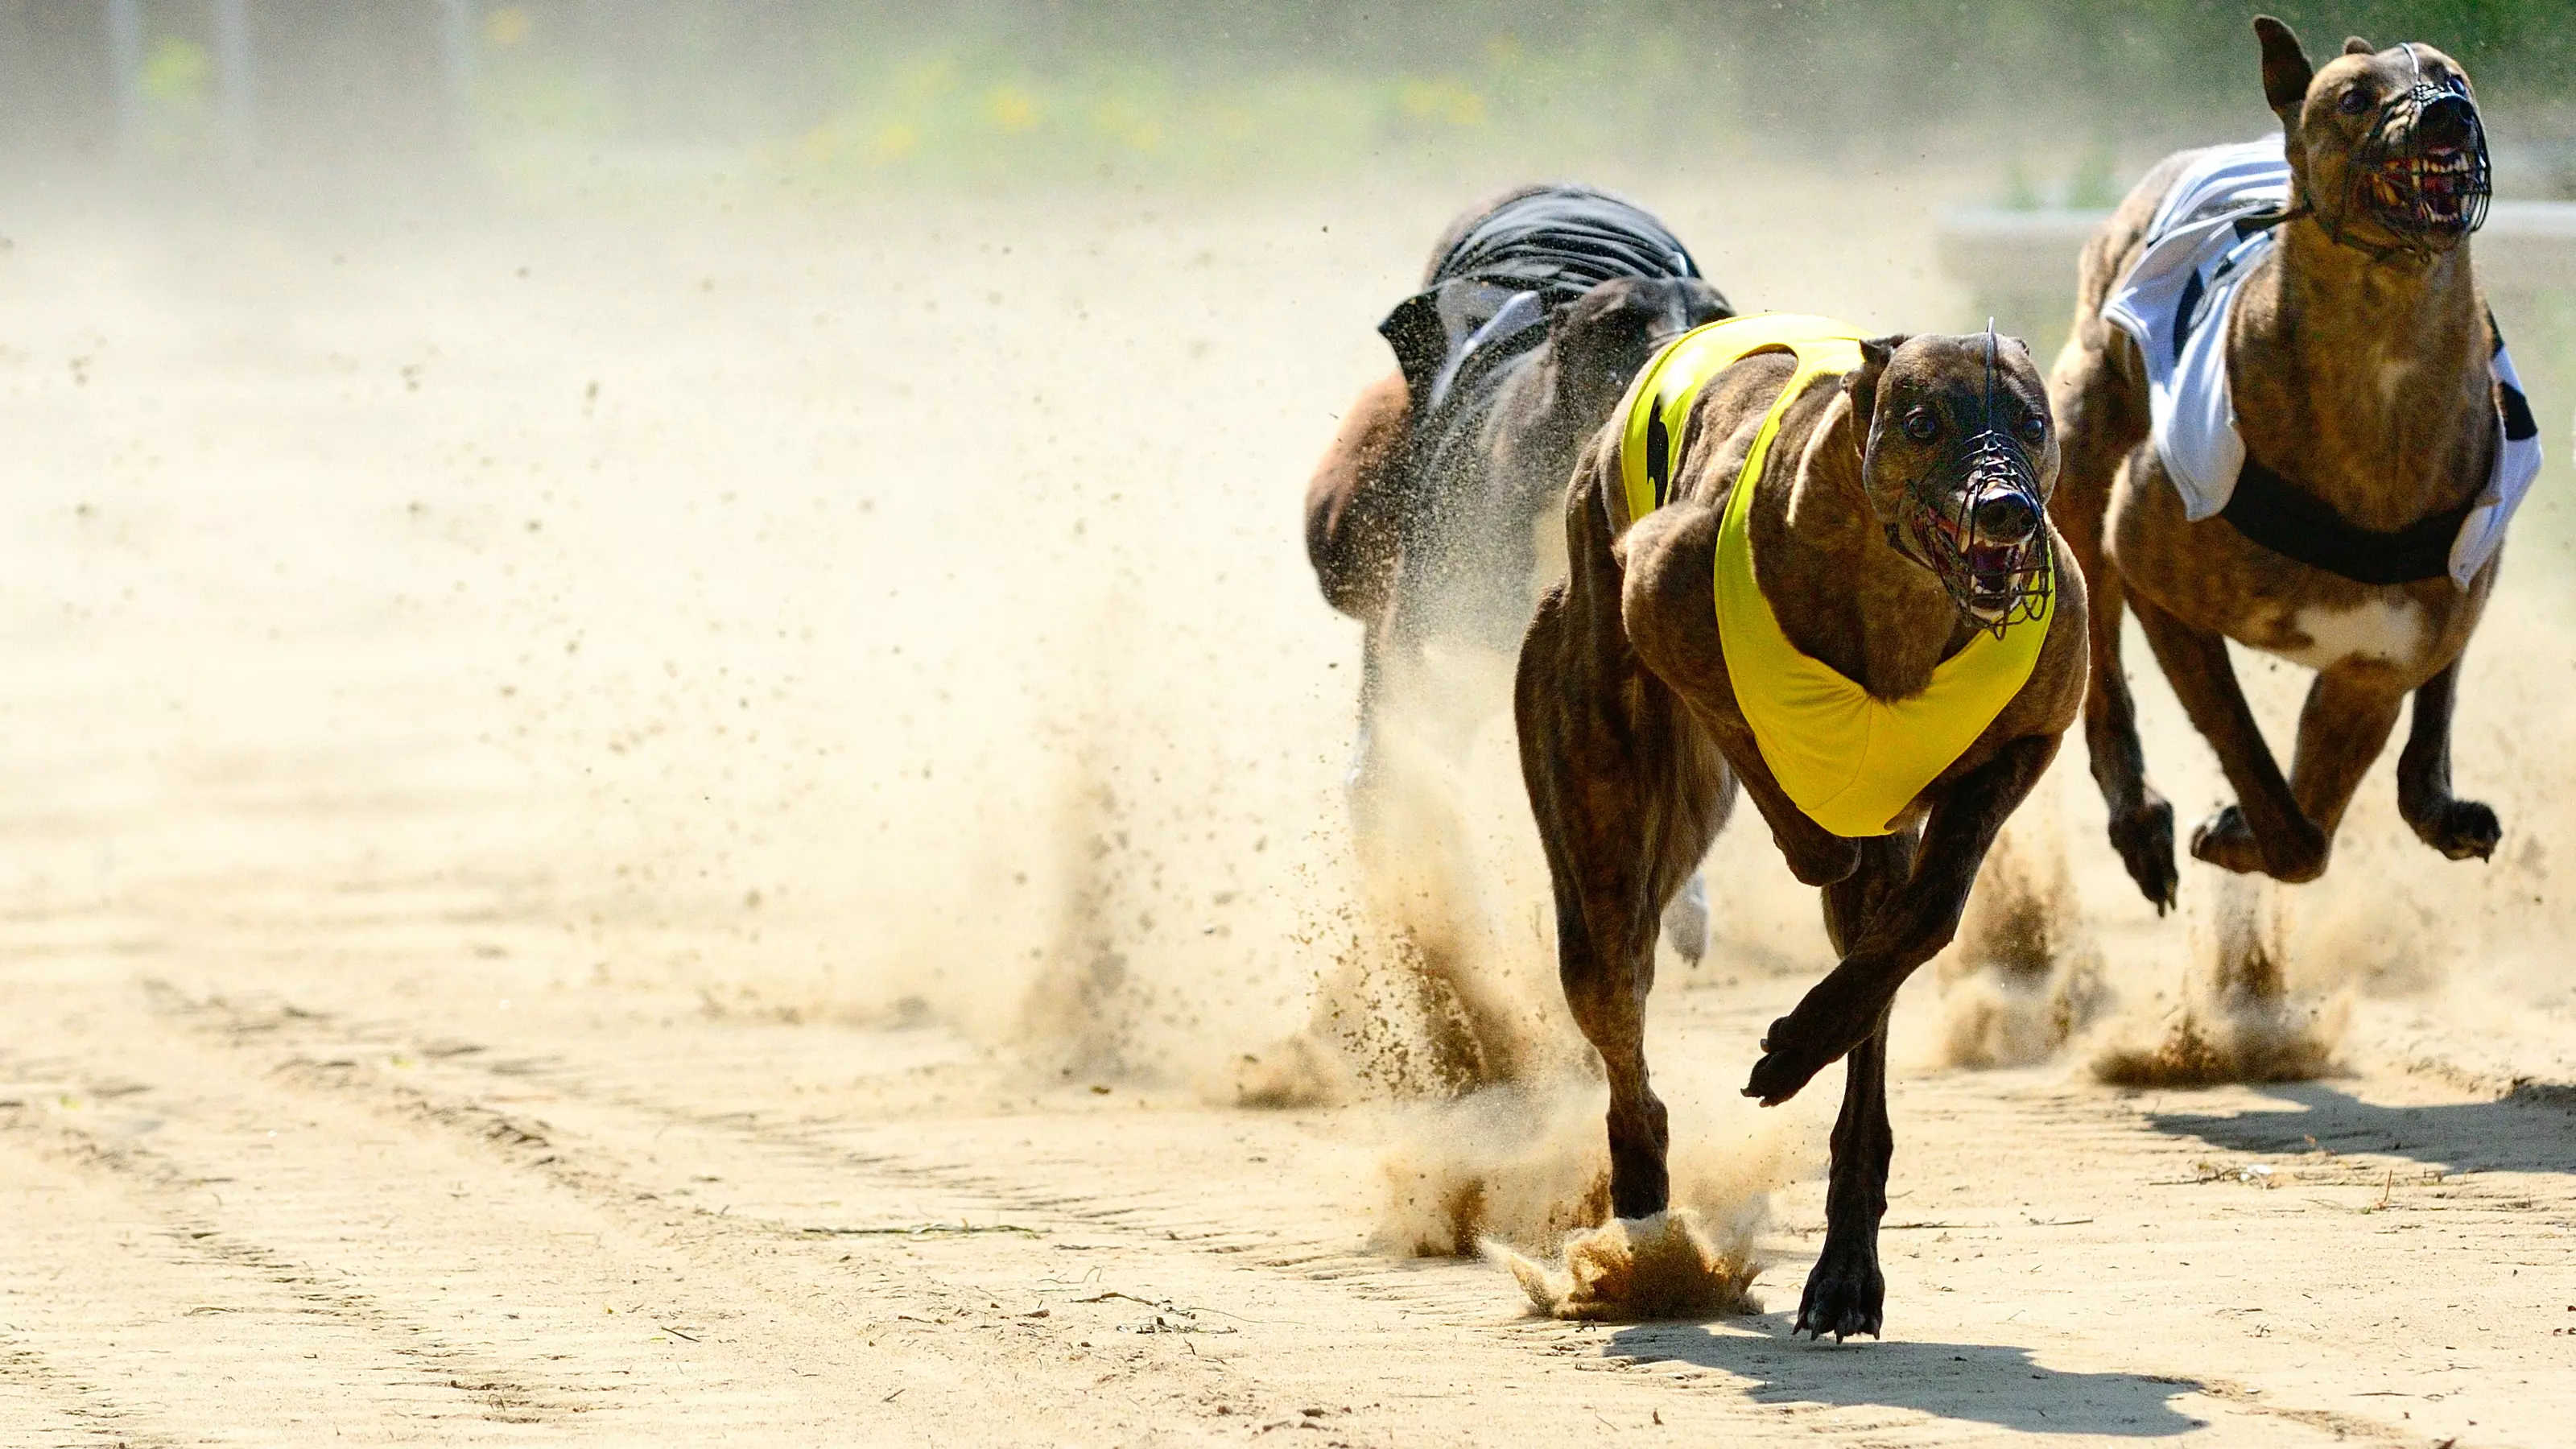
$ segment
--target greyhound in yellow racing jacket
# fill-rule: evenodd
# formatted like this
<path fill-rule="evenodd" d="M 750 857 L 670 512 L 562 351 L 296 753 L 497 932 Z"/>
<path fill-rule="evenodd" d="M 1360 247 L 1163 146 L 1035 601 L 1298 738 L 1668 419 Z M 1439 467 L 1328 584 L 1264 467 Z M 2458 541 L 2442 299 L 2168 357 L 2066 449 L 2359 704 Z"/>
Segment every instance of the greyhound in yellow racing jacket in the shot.
<path fill-rule="evenodd" d="M 2044 514 L 2059 456 L 2044 383 L 2025 346 L 1992 334 L 1869 338 L 1823 317 L 1761 316 L 1696 328 L 1656 355 L 1575 467 L 1566 499 L 1567 574 L 1533 616 L 1521 652 L 1514 699 L 1523 776 L 1550 871 L 1564 995 L 1607 1075 L 1612 1211 L 1633 1220 L 1669 1206 L 1668 1114 L 1650 1087 L 1643 1031 L 1659 912 L 1704 860 L 1740 795 L 1751 798 L 1793 875 L 1819 889 L 1837 966 L 1766 1033 L 1745 1090 L 1769 1105 L 1789 1099 L 1837 1058 L 1848 1062 L 1826 1201 L 1827 1231 L 1794 1324 L 1806 1333 L 1878 1333 L 1886 1290 L 1875 1249 L 1893 1148 L 1886 1102 L 1887 1013 L 1902 982 L 1949 942 L 1995 834 L 2044 772 L 2085 698 L 2085 594 Z"/>
<path fill-rule="evenodd" d="M 2031 607 L 2010 626 L 1978 637 L 1934 669 L 1929 687 L 1907 699 L 1884 701 L 1791 643 L 1755 580 L 1748 522 L 1753 489 L 1787 408 L 1818 378 L 1850 374 L 1862 365 L 1861 336 L 1846 324 L 1813 315 L 1767 314 L 1710 323 L 1675 340 L 1638 375 L 1623 405 L 1622 479 L 1632 521 L 1665 502 L 1693 403 L 1714 375 L 1752 352 L 1786 350 L 1796 357 L 1796 370 L 1763 420 L 1728 500 L 1715 557 L 1715 599 L 1722 645 L 1738 701 L 1776 778 L 1803 812 L 1837 836 L 1884 836 L 1907 805 L 1975 740 L 2027 681 L 2047 632 L 2050 595 L 2044 580 Z"/>

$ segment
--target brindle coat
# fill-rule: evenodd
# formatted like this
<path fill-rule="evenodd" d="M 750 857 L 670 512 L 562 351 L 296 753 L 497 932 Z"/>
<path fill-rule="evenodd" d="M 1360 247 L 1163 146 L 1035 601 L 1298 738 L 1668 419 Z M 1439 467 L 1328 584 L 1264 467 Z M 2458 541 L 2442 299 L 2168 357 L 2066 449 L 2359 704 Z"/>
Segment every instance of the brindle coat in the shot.
<path fill-rule="evenodd" d="M 1516 696 L 1523 769 L 1553 877 L 1562 981 L 1572 1011 L 1608 1072 L 1613 1211 L 1634 1218 L 1668 1205 L 1666 1110 L 1650 1088 L 1642 1036 L 1658 914 L 1728 820 L 1740 782 L 1799 880 L 1822 888 L 1825 923 L 1841 963 L 1769 1030 L 1746 1092 L 1772 1105 L 1790 1098 L 1835 1058 L 1849 1056 L 1844 1101 L 1833 1135 L 1827 1235 L 1802 1299 L 1797 1326 L 1814 1334 L 1878 1333 L 1885 1294 L 1875 1249 L 1892 1147 L 1886 1103 L 1887 1010 L 1901 982 L 1949 941 L 1981 862 L 1998 829 L 2040 776 L 2084 698 L 2085 589 L 2051 529 L 2058 593 L 2045 647 L 2027 683 L 1975 743 L 1916 798 L 1888 837 L 1835 837 L 1803 814 L 1776 782 L 1734 697 L 1711 589 L 1719 520 L 1758 425 L 1792 371 L 1785 355 L 1755 354 L 1715 378 L 1693 405 L 1670 504 L 1638 521 L 1627 518 L 1616 423 L 1588 448 L 1566 503 L 1570 577 L 1543 599 L 1523 647 Z M 1749 523 L 1759 584 L 1794 644 L 1886 700 L 1913 696 L 1974 633 L 1933 574 L 1898 551 L 1887 537 L 1908 482 L 1934 466 L 1903 425 L 1918 409 L 1973 433 L 1986 373 L 1984 337 L 1918 337 L 1864 345 L 1865 364 L 1838 387 L 1819 383 L 1790 405 L 1758 480 Z M 2024 348 L 2008 342 L 1997 367 L 1998 411 L 2007 427 L 2047 414 L 2045 389 Z M 2034 452 L 2043 499 L 2058 470 L 2054 436 Z"/>
<path fill-rule="evenodd" d="M 2090 586 L 2093 689 L 2084 711 L 2093 772 L 2110 809 L 2110 838 L 2137 884 L 2162 911 L 2176 893 L 2172 807 L 2147 783 L 2132 701 L 2119 657 L 2122 607 L 2134 608 L 2158 660 L 2239 798 L 2193 831 L 2191 853 L 2225 869 L 2305 882 L 2324 873 L 2334 835 L 2361 777 L 2383 748 L 2409 691 L 2416 697 L 2411 736 L 2398 762 L 2398 806 L 2418 837 L 2452 859 L 2489 856 L 2501 832 L 2488 806 L 2453 797 L 2449 775 L 2450 722 L 2460 656 L 2489 596 L 2499 564 L 2491 560 L 2464 591 L 2446 577 L 2395 586 L 2368 586 L 2290 560 L 2249 541 L 2222 517 L 2191 523 L 2149 437 L 2148 385 L 2134 340 L 2099 315 L 2108 295 L 2137 257 L 2157 206 L 2195 152 L 2159 164 L 2084 250 L 2076 328 L 2052 375 L 2051 396 L 2062 431 L 2064 481 L 2051 508 Z M 2266 98 L 2285 128 L 2296 193 L 2317 209 L 2283 223 L 2277 247 L 2245 281 L 2230 318 L 2226 365 L 2247 449 L 2360 528 L 2388 532 L 2468 500 L 2483 488 L 2497 441 L 2486 316 L 2466 242 L 2425 256 L 2371 254 L 2400 240 L 2361 211 L 2345 215 L 2345 173 L 2374 113 L 2347 114 L 2338 103 L 2357 87 L 2373 98 L 2414 78 L 2407 53 L 2347 40 L 2344 53 L 2314 72 L 2287 26 L 2258 17 Z M 2241 693 L 2225 648 L 2227 639 L 2316 668 L 2289 777 L 2284 778 Z M 2464 75 L 2451 58 L 2418 44 L 2414 61 L 2433 82 Z M 2337 243 L 2331 224 L 2364 246 Z"/>

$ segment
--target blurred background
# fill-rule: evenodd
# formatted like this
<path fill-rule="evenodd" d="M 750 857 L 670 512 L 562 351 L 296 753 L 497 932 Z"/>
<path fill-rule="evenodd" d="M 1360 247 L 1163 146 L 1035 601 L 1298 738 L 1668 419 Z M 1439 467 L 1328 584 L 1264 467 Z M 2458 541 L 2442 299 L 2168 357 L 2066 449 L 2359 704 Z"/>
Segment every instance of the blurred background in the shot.
<path fill-rule="evenodd" d="M 172 182 L 223 167 L 379 166 L 443 157 L 507 170 L 599 146 L 717 157 L 828 187 L 1100 181 L 1273 182 L 1367 165 L 1568 167 L 1611 156 L 1633 165 L 1695 155 L 1732 140 L 1846 153 L 1896 135 L 1982 158 L 1998 200 L 2103 205 L 2140 161 L 2173 145 L 2242 127 L 2251 56 L 2245 6 L 2210 1 L 1864 0 L 1437 4 L 1421 0 L 1183 1 L 953 0 L 935 5 L 874 0 L 527 0 L 8 0 L 0 9 L 0 111 L 13 175 L 64 177 L 122 159 Z M 2433 42 L 2469 65 L 2514 163 L 2499 169 L 2511 193 L 2554 196 L 2576 190 L 2576 38 L 2568 5 L 2526 0 L 2274 5 L 2325 55 L 2348 33 Z"/>
<path fill-rule="evenodd" d="M 1667 218 L 1739 307 L 1828 311 L 1891 330 L 2006 324 L 2048 348 L 2071 307 L 2075 237 L 2166 150 L 2266 131 L 2248 7 L 2205 0 L 1709 0 L 1695 4 L 968 0 L 0 0 L 0 578 L 1 954 L 72 971 L 110 955 L 240 981 L 306 976 L 501 1001 L 599 987 L 718 1016 L 950 1023 L 1086 1071 L 1187 1078 L 1299 1028 L 1317 982 L 1358 951 L 1340 796 L 1358 639 L 1314 594 L 1295 517 L 1303 480 L 1355 389 L 1390 366 L 1374 330 L 1449 217 L 1500 185 L 1569 174 L 1627 191 Z M 2562 793 L 2571 351 L 2576 132 L 2576 4 L 2276 4 L 2323 58 L 2349 33 L 2436 43 L 2467 63 L 2486 105 L 2503 198 L 2479 253 L 2545 426 L 2550 468 L 2516 532 L 2500 619 L 2472 654 L 2457 774 L 2508 820 L 2496 866 L 2434 868 L 2395 819 L 2384 774 L 2365 787 L 2331 882 L 2300 895 L 2321 972 L 2413 990 L 2457 960 L 2511 961 L 2552 937 L 2539 823 Z M 1495 854 L 1490 910 L 1539 1009 L 1554 1009 L 1543 886 L 1501 723 L 1463 781 Z M 1755 831 L 1722 844 L 1714 971 L 1818 969 L 1822 933 Z M 2087 919 L 2154 984 L 2180 959 L 2101 845 L 2099 805 L 2072 749 L 2036 818 L 2072 863 Z M 2150 756 L 2186 821 L 2220 802 L 2214 768 L 2149 681 Z M 2285 731 L 2304 677 L 2251 662 L 2265 717 Z"/>

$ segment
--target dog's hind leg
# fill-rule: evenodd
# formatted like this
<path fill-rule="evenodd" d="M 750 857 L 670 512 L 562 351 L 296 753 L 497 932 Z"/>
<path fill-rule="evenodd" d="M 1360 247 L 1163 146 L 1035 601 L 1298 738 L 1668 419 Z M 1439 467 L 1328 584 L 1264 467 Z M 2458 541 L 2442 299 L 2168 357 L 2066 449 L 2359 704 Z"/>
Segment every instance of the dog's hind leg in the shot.
<path fill-rule="evenodd" d="M 1359 867 L 1373 887 L 1404 873 L 1412 853 L 1405 838 L 1407 807 L 1418 768 L 1408 770 L 1396 728 L 1398 677 L 1405 672 L 1396 656 L 1412 646 L 1396 636 L 1391 616 L 1372 621 L 1364 634 L 1356 727 L 1344 787 Z"/>
<path fill-rule="evenodd" d="M 1372 624 L 1364 637 L 1356 725 L 1351 758 L 1345 778 L 1345 792 L 1355 821 L 1371 806 L 1370 793 L 1381 785 L 1385 766 L 1379 755 L 1382 748 L 1380 716 L 1384 709 L 1384 648 L 1380 626 Z"/>
<path fill-rule="evenodd" d="M 1309 484 L 1305 507 L 1305 540 L 1310 562 L 1327 603 L 1364 624 L 1356 726 L 1344 790 L 1364 863 L 1383 827 L 1390 773 L 1384 724 L 1388 706 L 1390 651 L 1404 646 L 1394 636 L 1394 593 L 1401 564 L 1398 528 L 1404 447 L 1411 421 L 1410 401 L 1402 374 L 1391 375 L 1363 389 L 1348 411 Z"/>
<path fill-rule="evenodd" d="M 1492 983 L 1470 828 L 1458 809 L 1437 720 L 1427 718 L 1418 649 L 1390 619 L 1370 632 L 1364 659 L 1360 723 L 1346 789 L 1362 886 L 1370 920 L 1388 932 L 1424 1012 L 1426 1085 L 1453 1092 L 1469 1091 L 1522 1076 L 1534 1039 L 1516 1005 Z"/>
<path fill-rule="evenodd" d="M 2460 664 L 2456 659 L 2415 692 L 2409 740 L 2400 757 L 2397 773 L 2399 812 L 2420 839 L 2452 860 L 2489 858 L 2502 833 L 2494 810 L 2482 803 L 2453 796 L 2450 775 L 2450 730 Z"/>
<path fill-rule="evenodd" d="M 2338 666 L 2318 673 L 2302 710 L 2290 782 L 2291 794 L 2301 814 L 2321 834 L 2324 851 L 2330 855 L 2335 834 L 2364 775 L 2381 754 L 2405 700 L 2376 668 L 2348 669 Z M 2243 830 L 2242 811 L 2210 824 L 2211 851 L 2243 850 L 2254 843 L 2217 840 L 2221 830 Z"/>
<path fill-rule="evenodd" d="M 1733 800 L 1733 777 L 1678 698 L 1638 663 L 1620 624 L 1620 580 L 1597 497 L 1582 489 L 1569 503 L 1570 579 L 1543 598 L 1524 643 L 1514 695 L 1523 773 L 1550 872 L 1557 922 L 1560 977 L 1572 1015 L 1601 1058 L 1611 1093 L 1607 1117 L 1613 1212 L 1624 1219 L 1647 1216 L 1669 1205 L 1667 1112 L 1651 1088 L 1643 1040 L 1644 1010 L 1654 979 L 1658 915 L 1704 855 Z"/>
<path fill-rule="evenodd" d="M 2222 636 L 2196 629 L 2142 597 L 2133 601 L 2141 626 L 2194 726 L 2211 745 L 2238 800 L 2195 828 L 2190 847 L 2194 857 L 2239 873 L 2262 873 L 2293 883 L 2314 880 L 2324 871 L 2329 848 L 2328 834 L 2302 810 L 2245 701 Z"/>

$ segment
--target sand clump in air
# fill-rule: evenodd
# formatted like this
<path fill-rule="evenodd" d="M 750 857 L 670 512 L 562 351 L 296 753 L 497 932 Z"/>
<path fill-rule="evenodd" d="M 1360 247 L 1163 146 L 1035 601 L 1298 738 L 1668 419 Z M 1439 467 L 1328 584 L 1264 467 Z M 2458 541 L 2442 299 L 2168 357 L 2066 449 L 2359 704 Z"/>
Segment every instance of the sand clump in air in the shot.
<path fill-rule="evenodd" d="M 1702 1126 L 1710 1135 L 1678 1142 L 1671 1155 L 1672 1208 L 1644 1219 L 1614 1219 L 1610 1212 L 1610 1173 L 1600 1085 L 1571 1083 L 1552 1089 L 1501 1089 L 1416 1109 L 1402 1122 L 1383 1163 L 1387 1192 L 1376 1235 L 1381 1250 L 1413 1256 L 1481 1256 L 1512 1273 L 1542 1316 L 1621 1321 L 1758 1312 L 1749 1288 L 1763 1265 L 1756 1242 L 1769 1221 L 1770 1194 L 1784 1184 L 1792 1155 L 1790 1119 L 1754 1116 L 1751 1107 L 1695 1103 L 1673 1116 Z"/>
<path fill-rule="evenodd" d="M 1457 685 L 1462 694 L 1490 694 L 1491 710 L 1427 723 L 1417 708 L 1391 698 L 1377 718 L 1379 780 L 1361 796 L 1344 796 L 1347 847 L 1331 864 L 1346 887 L 1306 882 L 1306 910 L 1293 939 L 1320 962 L 1307 1022 L 1298 1032 L 1236 1059 L 1229 1094 L 1237 1106 L 1274 1108 L 1332 1105 L 1366 1095 L 1454 1099 L 1497 1087 L 1549 1080 L 1581 1069 L 1590 1056 L 1560 1004 L 1545 912 L 1504 908 L 1544 900 L 1547 879 L 1529 828 L 1502 686 L 1470 677 Z"/>
<path fill-rule="evenodd" d="M 1316 912 L 1297 937 L 1322 959 L 1308 1020 L 1302 1028 L 1259 1049 L 1240 1053 L 1217 1096 L 1244 1108 L 1303 1108 L 1341 1105 L 1366 1097 L 1449 1100 L 1513 1081 L 1549 1036 L 1536 1011 L 1521 1001 L 1496 995 L 1479 980 L 1480 955 L 1433 950 L 1356 902 L 1334 901 Z"/>
<path fill-rule="evenodd" d="M 1712 1233 L 1690 1209 L 1680 1209 L 1637 1219 L 1613 1219 L 1600 1227 L 1573 1233 L 1561 1245 L 1561 1265 L 1536 1262 L 1493 1240 L 1486 1243 L 1487 1256 L 1509 1270 L 1528 1296 L 1534 1313 L 1564 1320 L 1644 1321 L 1743 1315 L 1762 1311 L 1748 1290 L 1760 1267 L 1746 1243 L 1730 1232 Z"/>
<path fill-rule="evenodd" d="M 2217 881 L 2209 922 L 2194 934 L 2204 939 L 2202 966 L 2191 974 L 2182 1004 L 2167 1015 L 2160 1034 L 2148 1044 L 2113 1043 L 2095 1056 L 2091 1069 L 2097 1079 L 2115 1086 L 2192 1087 L 2227 1083 L 2301 1081 L 2331 1074 L 2350 1015 L 2350 996 L 2340 990 L 2319 998 L 2291 991 L 2287 978 L 2288 934 L 2278 910 L 2266 910 L 2269 884 L 2230 876 Z"/>

